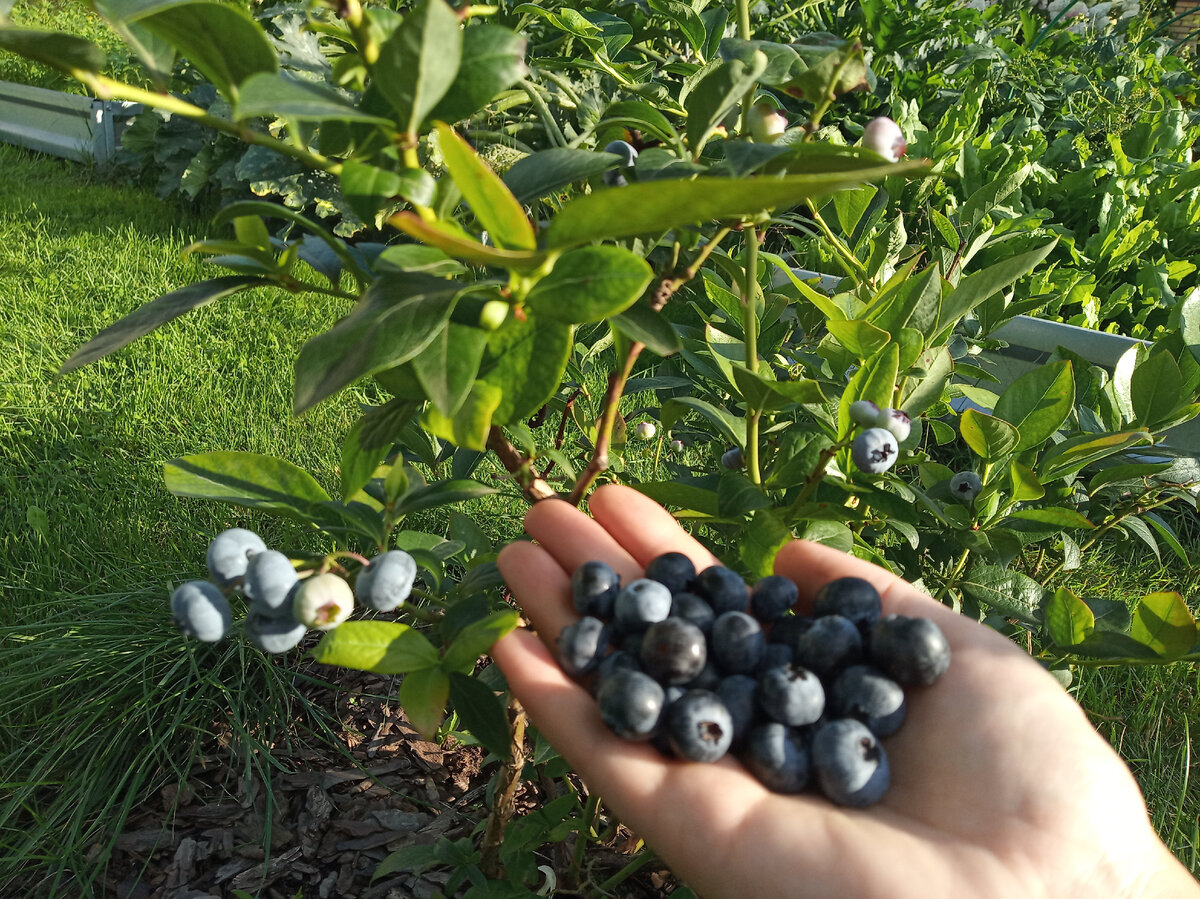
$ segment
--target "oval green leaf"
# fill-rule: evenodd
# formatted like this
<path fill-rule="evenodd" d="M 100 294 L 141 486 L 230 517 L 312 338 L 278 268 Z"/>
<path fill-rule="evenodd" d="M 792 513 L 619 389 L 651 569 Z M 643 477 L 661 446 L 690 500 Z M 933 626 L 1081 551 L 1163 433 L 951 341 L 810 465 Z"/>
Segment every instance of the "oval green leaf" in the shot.
<path fill-rule="evenodd" d="M 318 644 L 312 651 L 312 658 L 319 663 L 388 675 L 407 673 L 436 666 L 439 661 L 437 649 L 421 633 L 402 623 L 385 621 L 349 621 L 325 633 Z"/>

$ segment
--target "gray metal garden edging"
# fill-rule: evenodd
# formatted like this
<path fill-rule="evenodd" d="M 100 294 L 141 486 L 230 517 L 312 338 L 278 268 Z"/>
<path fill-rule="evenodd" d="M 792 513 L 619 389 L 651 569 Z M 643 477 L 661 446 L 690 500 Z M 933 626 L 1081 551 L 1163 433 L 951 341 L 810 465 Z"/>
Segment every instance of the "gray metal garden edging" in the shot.
<path fill-rule="evenodd" d="M 140 104 L 118 101 L 103 101 L 84 96 L 8 82 L 0 81 L 0 140 L 41 152 L 78 161 L 91 161 L 99 165 L 109 163 L 119 147 L 121 134 L 144 107 Z"/>

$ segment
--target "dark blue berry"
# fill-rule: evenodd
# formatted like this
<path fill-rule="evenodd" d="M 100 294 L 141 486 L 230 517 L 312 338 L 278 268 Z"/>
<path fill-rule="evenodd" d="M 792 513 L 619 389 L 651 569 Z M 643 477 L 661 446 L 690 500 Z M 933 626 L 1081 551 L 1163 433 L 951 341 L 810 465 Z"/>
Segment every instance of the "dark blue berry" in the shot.
<path fill-rule="evenodd" d="M 869 645 L 871 661 L 887 675 L 902 685 L 930 685 L 944 674 L 950 663 L 950 648 L 942 632 L 934 622 L 926 618 L 889 615 L 879 619 L 872 631 Z"/>
<path fill-rule="evenodd" d="M 734 570 L 715 564 L 696 575 L 692 590 L 707 600 L 717 616 L 730 611 L 744 612 L 748 609 L 749 592 L 745 582 Z"/>
<path fill-rule="evenodd" d="M 644 576 L 649 579 L 657 581 L 668 587 L 672 594 L 686 591 L 696 575 L 695 567 L 691 561 L 686 555 L 676 552 L 669 552 L 655 558 L 647 565 Z"/>
<path fill-rule="evenodd" d="M 757 701 L 758 683 L 755 678 L 740 674 L 723 677 L 715 689 L 717 694 L 725 704 L 730 713 L 734 730 L 733 745 L 740 745 L 753 725 L 758 715 L 758 706 Z"/>
<path fill-rule="evenodd" d="M 762 622 L 775 621 L 784 617 L 785 613 L 793 607 L 798 600 L 798 588 L 790 579 L 776 575 L 771 575 L 758 580 L 750 596 L 750 607 L 753 614 Z"/>
<path fill-rule="evenodd" d="M 731 746 L 733 735 L 733 723 L 729 711 L 716 693 L 707 690 L 691 689 L 669 706 L 665 716 L 665 727 L 668 740 L 672 750 L 677 756 L 691 761 L 714 762 L 723 757 Z"/>
<path fill-rule="evenodd" d="M 831 718 L 853 718 L 861 721 L 878 737 L 890 736 L 900 728 L 906 716 L 906 706 L 903 688 L 898 684 L 873 667 L 865 665 L 855 665 L 844 670 L 835 680 L 828 691 L 828 704 Z"/>
<path fill-rule="evenodd" d="M 602 719 L 613 732 L 624 739 L 642 741 L 651 739 L 657 733 L 665 702 L 665 694 L 662 686 L 643 672 L 627 670 L 618 670 L 602 680 L 596 694 L 597 702 Z"/>
<path fill-rule="evenodd" d="M 747 736 L 741 759 L 746 768 L 769 789 L 775 792 L 789 794 L 802 792 L 808 784 L 810 777 L 810 754 L 807 742 L 802 732 L 777 722 L 764 722 L 754 727 Z"/>
<path fill-rule="evenodd" d="M 640 648 L 640 660 L 643 670 L 660 683 L 671 685 L 685 684 L 697 677 L 704 668 L 707 658 L 707 645 L 704 633 L 695 625 L 680 618 L 668 618 L 650 625 L 645 632 Z"/>
<path fill-rule="evenodd" d="M 813 671 L 820 677 L 831 678 L 841 669 L 857 663 L 863 658 L 863 642 L 859 630 L 849 619 L 835 615 L 815 619 L 812 626 L 799 639 L 794 649 L 794 662 Z"/>
<path fill-rule="evenodd" d="M 794 657 L 793 649 L 786 644 L 768 642 L 764 648 L 764 652 L 756 673 L 761 674 L 767 670 L 792 664 Z"/>
<path fill-rule="evenodd" d="M 730 611 L 720 615 L 714 620 L 711 642 L 711 652 L 717 664 L 725 674 L 751 674 L 757 669 L 765 650 L 766 641 L 760 623 L 745 612 Z"/>
<path fill-rule="evenodd" d="M 558 640 L 557 655 L 560 665 L 569 676 L 579 677 L 596 669 L 607 652 L 609 644 L 609 632 L 603 621 L 586 615 L 577 621 L 564 627 Z"/>
<path fill-rule="evenodd" d="M 633 581 L 620 590 L 615 601 L 615 620 L 625 632 L 644 629 L 653 623 L 666 619 L 670 613 L 672 597 L 667 587 L 656 581 L 643 578 Z"/>
<path fill-rule="evenodd" d="M 572 575 L 571 582 L 573 603 L 577 612 L 581 615 L 608 620 L 613 617 L 615 600 L 619 590 L 619 576 L 607 563 L 600 561 L 589 561 L 578 567 Z"/>
<path fill-rule="evenodd" d="M 857 577 L 843 577 L 830 582 L 821 587 L 814 599 L 813 616 L 818 617 L 833 615 L 839 615 L 850 620 L 864 633 L 870 630 L 881 616 L 881 602 L 880 595 L 870 582 Z"/>
<path fill-rule="evenodd" d="M 689 592 L 680 592 L 673 595 L 670 616 L 684 619 L 698 626 L 706 635 L 711 633 L 712 625 L 715 615 L 712 608 L 705 599 Z"/>
<path fill-rule="evenodd" d="M 800 638 L 813 624 L 815 619 L 810 616 L 795 615 L 782 618 L 771 625 L 768 637 L 769 643 L 788 646 L 794 653 Z"/>
<path fill-rule="evenodd" d="M 890 784 L 890 771 L 886 753 L 876 737 L 861 722 L 851 719 L 835 719 L 828 722 L 816 730 L 811 742 L 811 766 L 817 782 L 824 796 L 841 806 L 863 807 L 879 801 L 885 794 Z"/>
<path fill-rule="evenodd" d="M 593 685 L 593 693 L 599 686 L 599 682 L 609 675 L 619 670 L 629 670 L 640 671 L 641 667 L 637 657 L 623 650 L 618 650 L 604 656 L 595 670 L 596 679 Z"/>
<path fill-rule="evenodd" d="M 821 717 L 825 707 L 825 692 L 817 675 L 803 667 L 789 665 L 784 667 L 771 669 L 760 675 L 758 697 L 761 708 L 774 720 L 790 726 L 799 726 L 813 724 Z"/>

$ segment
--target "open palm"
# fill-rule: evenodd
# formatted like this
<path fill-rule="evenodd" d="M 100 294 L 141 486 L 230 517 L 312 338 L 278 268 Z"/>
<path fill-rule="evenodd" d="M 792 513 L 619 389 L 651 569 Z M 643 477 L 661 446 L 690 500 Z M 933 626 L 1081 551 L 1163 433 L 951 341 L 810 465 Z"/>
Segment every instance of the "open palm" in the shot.
<path fill-rule="evenodd" d="M 703 897 L 985 897 L 1197 895 L 1196 884 L 1153 834 L 1141 795 L 1129 771 L 1058 684 L 1024 653 L 992 630 L 956 614 L 883 570 L 832 549 L 800 541 L 787 545 L 776 559 L 776 572 L 797 582 L 803 609 L 821 584 L 848 574 L 871 580 L 883 597 L 884 612 L 926 616 L 938 622 L 953 648 L 951 669 L 935 686 L 910 691 L 907 724 L 887 742 L 893 785 L 881 804 L 864 810 L 841 809 L 818 797 L 772 794 L 730 757 L 712 766 L 666 758 L 649 745 L 623 741 L 606 729 L 589 694 L 563 674 L 547 649 L 564 626 L 577 617 L 571 603 L 569 573 L 585 560 L 603 559 L 627 581 L 640 576 L 647 561 L 666 551 L 683 552 L 701 569 L 718 561 L 661 507 L 629 488 L 606 486 L 594 492 L 590 517 L 561 501 L 536 504 L 526 516 L 526 530 L 538 543 L 515 542 L 500 553 L 499 568 L 542 640 L 521 629 L 496 644 L 492 654 L 538 728 L 612 808 Z"/>

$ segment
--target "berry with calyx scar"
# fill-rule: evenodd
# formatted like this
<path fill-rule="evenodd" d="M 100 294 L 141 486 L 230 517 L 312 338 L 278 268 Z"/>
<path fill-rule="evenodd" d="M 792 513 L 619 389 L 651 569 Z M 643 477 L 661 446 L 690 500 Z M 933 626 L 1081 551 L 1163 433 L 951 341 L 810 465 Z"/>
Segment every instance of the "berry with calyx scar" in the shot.
<path fill-rule="evenodd" d="M 978 496 L 982 488 L 982 481 L 977 473 L 970 471 L 963 471 L 955 474 L 950 480 L 950 492 L 955 498 L 964 503 L 970 503 Z"/>
<path fill-rule="evenodd" d="M 307 627 L 322 630 L 331 630 L 347 620 L 353 608 L 353 592 L 345 580 L 332 572 L 314 575 L 301 583 L 294 600 L 294 618 Z"/>
<path fill-rule="evenodd" d="M 360 604 L 377 611 L 391 611 L 401 607 L 410 594 L 417 573 L 417 564 L 412 556 L 402 550 L 391 550 L 372 559 L 359 573 L 356 580 L 356 596 Z"/>
<path fill-rule="evenodd" d="M 878 474 L 889 470 L 895 463 L 899 451 L 897 439 L 890 431 L 879 427 L 873 427 L 863 432 L 856 437 L 852 445 L 851 452 L 852 460 L 859 469 L 867 473 Z"/>
<path fill-rule="evenodd" d="M 889 408 L 880 410 L 874 424 L 878 427 L 886 429 L 893 434 L 898 442 L 902 442 L 907 439 L 911 431 L 911 419 L 907 414 L 900 410 Z"/>
<path fill-rule="evenodd" d="M 249 560 L 253 555 L 266 551 L 267 547 L 258 535 L 251 531 L 241 528 L 231 528 L 220 533 L 210 543 L 207 550 L 207 565 L 212 580 L 219 587 L 226 588 L 244 577 Z"/>

